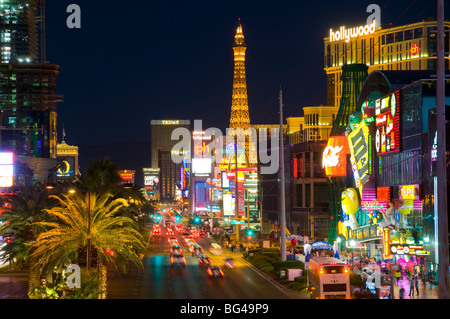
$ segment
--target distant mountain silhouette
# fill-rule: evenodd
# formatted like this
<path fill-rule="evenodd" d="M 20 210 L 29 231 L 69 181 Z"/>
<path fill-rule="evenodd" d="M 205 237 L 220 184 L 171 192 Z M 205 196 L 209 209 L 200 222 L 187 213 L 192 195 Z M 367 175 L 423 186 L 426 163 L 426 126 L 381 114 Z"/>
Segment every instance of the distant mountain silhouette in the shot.
<path fill-rule="evenodd" d="M 144 168 L 151 167 L 151 146 L 150 142 L 146 142 L 135 140 L 127 140 L 101 145 L 79 145 L 79 158 L 80 174 L 85 175 L 86 170 L 94 161 L 104 159 L 105 157 L 109 158 L 112 162 L 118 166 L 119 170 L 135 170 L 135 184 L 138 186 L 143 187 L 143 176 L 142 169 Z"/>

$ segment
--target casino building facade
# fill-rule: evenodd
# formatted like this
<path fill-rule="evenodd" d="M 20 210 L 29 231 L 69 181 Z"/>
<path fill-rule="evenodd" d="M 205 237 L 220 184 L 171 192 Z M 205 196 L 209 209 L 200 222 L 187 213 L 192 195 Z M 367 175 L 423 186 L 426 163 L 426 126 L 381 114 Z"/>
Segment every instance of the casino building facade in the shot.
<path fill-rule="evenodd" d="M 420 70 L 436 70 L 436 35 L 437 21 L 422 21 L 402 26 L 384 26 L 377 28 L 367 25 L 364 32 L 357 32 L 357 28 L 346 30 L 344 26 L 337 29 L 330 29 L 329 35 L 324 38 L 324 69 L 327 75 L 327 105 L 340 106 L 343 87 L 341 78 L 343 65 L 362 63 L 367 65 L 369 74 L 374 70 L 389 71 Z M 450 69 L 448 53 L 450 51 L 449 34 L 445 33 L 446 70 Z M 450 29 L 450 22 L 446 20 L 444 26 L 446 30 Z M 356 30 L 356 35 L 352 37 L 349 36 L 351 32 Z"/>

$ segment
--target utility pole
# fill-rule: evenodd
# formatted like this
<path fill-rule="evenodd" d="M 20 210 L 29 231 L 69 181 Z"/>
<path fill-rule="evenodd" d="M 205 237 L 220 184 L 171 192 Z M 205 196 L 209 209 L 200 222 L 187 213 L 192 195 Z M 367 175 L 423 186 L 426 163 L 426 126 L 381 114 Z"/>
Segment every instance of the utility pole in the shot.
<path fill-rule="evenodd" d="M 238 148 L 237 145 L 238 138 L 237 133 L 236 131 L 235 138 L 235 166 L 235 214 L 236 222 L 235 226 L 236 234 L 236 242 L 239 242 L 240 236 L 240 225 L 237 223 L 241 220 L 239 220 L 239 209 L 238 188 L 238 157 L 237 152 Z"/>
<path fill-rule="evenodd" d="M 280 243 L 281 261 L 286 261 L 286 226 L 285 203 L 285 183 L 284 160 L 284 148 L 283 125 L 283 109 L 282 90 L 280 85 L 279 99 L 280 101 L 280 133 L 279 131 L 280 139 L 280 188 L 281 186 L 280 197 L 281 202 L 280 209 Z"/>
<path fill-rule="evenodd" d="M 437 112 L 436 116 L 437 134 L 437 176 L 438 194 L 437 198 L 438 208 L 438 234 L 436 239 L 439 243 L 437 252 L 439 257 L 438 271 L 439 295 L 439 299 L 450 299 L 449 292 L 449 269 L 448 230 L 448 226 L 447 187 L 446 164 L 446 141 L 445 88 L 444 37 L 444 0 L 437 0 L 437 71 L 436 86 L 437 90 L 436 94 Z"/>

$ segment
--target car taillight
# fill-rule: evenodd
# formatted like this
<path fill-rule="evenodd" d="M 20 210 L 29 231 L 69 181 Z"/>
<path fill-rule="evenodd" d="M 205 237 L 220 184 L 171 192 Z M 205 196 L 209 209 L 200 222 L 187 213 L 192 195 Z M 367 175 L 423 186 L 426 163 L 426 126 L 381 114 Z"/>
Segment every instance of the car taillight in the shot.
<path fill-rule="evenodd" d="M 171 257 L 171 263 L 173 263 L 173 257 Z"/>
<path fill-rule="evenodd" d="M 346 267 L 344 267 L 344 272 L 347 273 L 348 273 L 348 268 Z"/>
<path fill-rule="evenodd" d="M 320 268 L 320 272 L 319 270 L 320 274 L 323 274 L 323 268 Z"/>
<path fill-rule="evenodd" d="M 208 268 L 208 274 L 211 275 L 212 275 L 212 273 L 211 269 Z"/>
<path fill-rule="evenodd" d="M 184 263 L 186 263 L 186 260 L 184 256 L 183 259 Z"/>
<path fill-rule="evenodd" d="M 223 271 L 220 269 L 219 271 L 222 276 L 224 275 Z"/>

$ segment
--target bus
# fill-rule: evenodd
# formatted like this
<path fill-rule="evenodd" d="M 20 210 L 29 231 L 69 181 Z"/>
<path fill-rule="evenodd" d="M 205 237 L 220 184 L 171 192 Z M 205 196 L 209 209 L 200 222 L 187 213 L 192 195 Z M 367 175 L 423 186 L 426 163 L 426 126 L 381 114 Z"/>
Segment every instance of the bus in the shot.
<path fill-rule="evenodd" d="M 309 262 L 309 283 L 311 291 L 311 297 L 314 299 L 350 299 L 350 290 L 349 267 L 342 261 L 336 258 L 330 257 L 312 257 Z"/>

